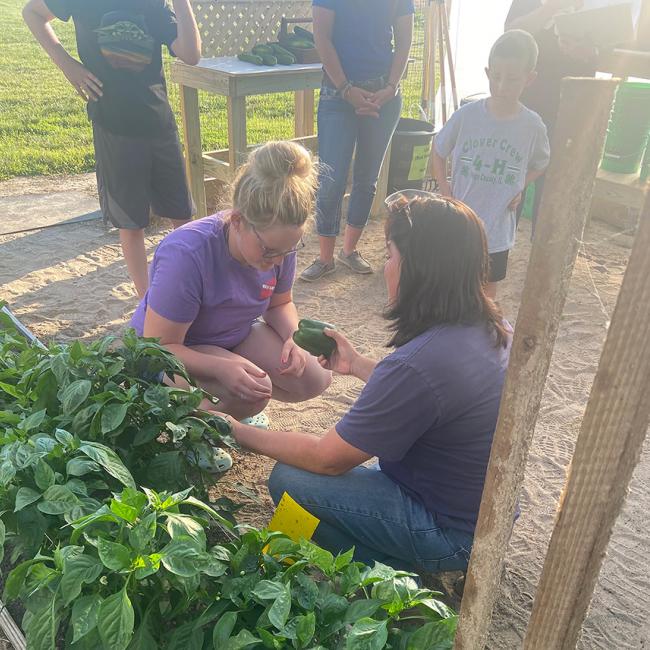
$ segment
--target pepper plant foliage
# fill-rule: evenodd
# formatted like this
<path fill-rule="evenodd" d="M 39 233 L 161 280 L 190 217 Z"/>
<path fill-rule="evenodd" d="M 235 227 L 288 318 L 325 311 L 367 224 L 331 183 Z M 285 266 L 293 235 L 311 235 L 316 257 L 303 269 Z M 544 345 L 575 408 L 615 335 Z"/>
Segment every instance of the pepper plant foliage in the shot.
<path fill-rule="evenodd" d="M 17 336 L 0 313 L 0 552 L 14 568 L 4 576 L 6 601 L 20 600 L 25 609 L 22 625 L 30 649 L 113 650 L 234 650 L 252 648 L 312 650 L 439 649 L 451 647 L 457 617 L 429 591 L 420 589 L 410 575 L 379 564 L 372 568 L 352 561 L 352 551 L 336 556 L 307 541 L 296 543 L 281 534 L 240 526 L 191 493 L 197 470 L 187 458 L 198 444 L 227 441 L 227 423 L 196 409 L 205 395 L 197 388 L 181 392 L 144 379 L 162 372 L 184 375 L 184 369 L 161 346 L 128 333 L 119 346 L 111 338 L 90 344 L 56 345 L 44 350 Z"/>

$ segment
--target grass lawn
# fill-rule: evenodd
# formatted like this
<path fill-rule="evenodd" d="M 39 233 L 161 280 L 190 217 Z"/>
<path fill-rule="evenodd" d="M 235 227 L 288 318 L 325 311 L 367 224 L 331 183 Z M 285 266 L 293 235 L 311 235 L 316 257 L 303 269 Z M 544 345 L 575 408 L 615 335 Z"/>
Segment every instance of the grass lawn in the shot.
<path fill-rule="evenodd" d="M 92 171 L 94 166 L 91 131 L 83 102 L 33 38 L 22 20 L 21 10 L 26 0 L 0 0 L 0 14 L 3 18 L 3 34 L 0 40 L 0 180 L 18 176 L 64 173 L 68 174 Z M 247 102 L 249 142 L 256 143 L 293 136 L 293 93 L 253 96 Z M 224 98 L 201 92 L 202 137 L 205 150 L 227 147 L 226 103 Z M 414 115 L 420 91 L 422 15 L 418 13 L 416 20 L 415 62 L 404 85 L 404 113 Z M 52 24 L 67 50 L 76 55 L 73 25 L 57 21 Z M 170 100 L 178 116 L 179 108 L 177 87 L 169 87 Z"/>

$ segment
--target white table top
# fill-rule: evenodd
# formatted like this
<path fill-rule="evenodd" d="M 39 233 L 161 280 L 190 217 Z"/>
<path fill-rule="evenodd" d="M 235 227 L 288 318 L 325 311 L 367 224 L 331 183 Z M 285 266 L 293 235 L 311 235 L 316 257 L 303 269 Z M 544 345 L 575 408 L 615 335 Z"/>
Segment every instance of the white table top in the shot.
<path fill-rule="evenodd" d="M 322 63 L 306 64 L 302 64 L 298 63 L 291 65 L 261 66 L 239 60 L 236 56 L 230 56 L 226 57 L 222 57 L 202 58 L 196 67 L 211 70 L 231 76 L 243 76 L 266 75 L 276 73 L 322 71 Z"/>

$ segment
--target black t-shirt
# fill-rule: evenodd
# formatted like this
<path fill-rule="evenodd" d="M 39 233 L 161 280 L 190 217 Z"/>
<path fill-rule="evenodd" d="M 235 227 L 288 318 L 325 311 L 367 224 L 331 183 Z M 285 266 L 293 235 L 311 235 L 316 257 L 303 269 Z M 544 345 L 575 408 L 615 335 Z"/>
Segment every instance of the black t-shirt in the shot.
<path fill-rule="evenodd" d="M 177 128 L 168 100 L 162 65 L 162 43 L 169 48 L 178 35 L 175 14 L 164 0 L 45 0 L 50 11 L 58 18 L 67 21 L 72 17 L 75 25 L 78 52 L 82 62 L 103 84 L 103 96 L 96 102 L 88 102 L 89 118 L 111 132 L 121 135 L 153 136 Z"/>
<path fill-rule="evenodd" d="M 561 49 L 553 25 L 534 34 L 540 52 L 537 67 L 537 78 L 533 84 L 525 90 L 522 96 L 522 102 L 541 116 L 550 133 L 555 123 L 560 100 L 561 80 L 568 76 L 593 76 L 596 71 L 593 63 L 578 60 L 566 55 Z M 542 0 L 513 0 L 505 23 L 526 15 L 542 6 Z"/>

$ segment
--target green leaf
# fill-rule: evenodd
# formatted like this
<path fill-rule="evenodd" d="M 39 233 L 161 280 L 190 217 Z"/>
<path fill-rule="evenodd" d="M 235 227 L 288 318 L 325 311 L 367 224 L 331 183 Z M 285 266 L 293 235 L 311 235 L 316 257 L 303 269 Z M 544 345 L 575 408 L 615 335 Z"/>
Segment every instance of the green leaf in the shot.
<path fill-rule="evenodd" d="M 346 650 L 380 650 L 384 648 L 388 638 L 387 621 L 376 621 L 370 618 L 363 618 L 358 620 L 348 632 L 345 646 Z"/>
<path fill-rule="evenodd" d="M 222 650 L 241 650 L 250 646 L 256 645 L 260 643 L 260 639 L 256 637 L 250 632 L 244 629 L 239 632 L 235 637 L 229 639 L 224 646 Z"/>
<path fill-rule="evenodd" d="M 453 647 L 457 621 L 456 616 L 450 618 L 432 622 L 425 625 L 416 630 L 410 637 L 406 646 L 407 650 L 451 650 Z"/>
<path fill-rule="evenodd" d="M 181 536 L 171 541 L 162 551 L 162 563 L 167 570 L 176 575 L 183 577 L 191 577 L 197 574 L 207 562 L 207 555 L 199 550 L 193 540 L 188 537 Z"/>
<path fill-rule="evenodd" d="M 334 556 L 328 551 L 320 547 L 315 544 L 305 540 L 300 540 L 300 549 L 301 555 L 311 563 L 323 571 L 328 576 L 332 574 L 334 570 Z"/>
<path fill-rule="evenodd" d="M 70 511 L 74 506 L 78 504 L 78 499 L 71 490 L 66 487 L 59 485 L 53 485 L 44 492 L 42 501 L 37 505 L 39 510 L 45 514 L 56 515 L 60 515 Z"/>
<path fill-rule="evenodd" d="M 133 447 L 140 446 L 148 443 L 154 440 L 160 436 L 160 425 L 155 422 L 151 422 L 138 429 L 138 430 L 132 442 Z"/>
<path fill-rule="evenodd" d="M 194 540 L 198 548 L 204 550 L 206 546 L 206 536 L 203 526 L 190 516 L 171 513 L 166 513 L 167 521 L 167 531 L 171 538 L 175 539 L 181 536 L 187 536 Z"/>
<path fill-rule="evenodd" d="M 131 565 L 135 568 L 135 576 L 137 580 L 141 580 L 150 575 L 154 574 L 159 570 L 162 557 L 162 555 L 158 553 L 147 555 L 138 555 Z"/>
<path fill-rule="evenodd" d="M 74 436 L 68 432 L 62 429 L 56 429 L 54 435 L 58 442 L 65 447 L 70 447 L 74 446 Z"/>
<path fill-rule="evenodd" d="M 31 650 L 51 650 L 56 647 L 56 640 L 61 616 L 56 607 L 56 594 L 51 594 L 50 600 L 41 608 L 33 612 L 28 610 L 23 619 L 23 625 L 27 642 L 27 647 Z"/>
<path fill-rule="evenodd" d="M 39 427 L 43 422 L 45 418 L 47 410 L 43 409 L 33 413 L 22 422 L 21 427 L 25 432 L 29 432 Z"/>
<path fill-rule="evenodd" d="M 32 503 L 40 499 L 42 495 L 34 490 L 30 488 L 24 487 L 20 487 L 16 493 L 14 513 L 21 510 Z"/>
<path fill-rule="evenodd" d="M 156 513 L 150 513 L 134 526 L 129 532 L 129 543 L 137 550 L 142 552 L 154 538 L 155 536 L 157 525 L 157 518 Z"/>
<path fill-rule="evenodd" d="M 103 601 L 100 606 L 98 616 L 98 628 L 100 637 L 104 645 L 112 650 L 125 650 L 129 644 L 133 635 L 134 623 L 134 613 L 132 605 L 124 587 L 119 593 L 114 594 Z"/>
<path fill-rule="evenodd" d="M 315 634 L 316 624 L 316 617 L 314 612 L 309 612 L 308 614 L 296 617 L 296 635 L 301 647 L 307 647 Z"/>
<path fill-rule="evenodd" d="M 68 606 L 81 592 L 83 584 L 92 584 L 101 574 L 103 570 L 102 564 L 95 558 L 89 555 L 84 554 L 71 556 L 64 562 L 64 570 L 60 585 L 61 593 L 64 600 L 64 604 Z"/>
<path fill-rule="evenodd" d="M 429 618 L 435 620 L 450 618 L 454 616 L 455 612 L 449 607 L 441 601 L 435 598 L 426 598 L 418 601 L 417 604 L 419 607 L 424 609 L 424 614 Z"/>
<path fill-rule="evenodd" d="M 111 475 L 127 487 L 136 489 L 136 485 L 132 476 L 115 452 L 109 448 L 98 443 L 84 441 L 79 447 L 80 451 L 99 464 Z"/>
<path fill-rule="evenodd" d="M 375 582 L 378 582 L 395 578 L 397 573 L 393 568 L 375 561 L 374 567 L 366 569 L 362 576 L 362 585 L 366 586 Z"/>
<path fill-rule="evenodd" d="M 194 620 L 176 628 L 172 633 L 166 646 L 166 650 L 202 650 L 203 646 L 204 636 L 203 630 L 199 629 L 195 629 Z"/>
<path fill-rule="evenodd" d="M 148 619 L 145 618 L 136 631 L 128 647 L 128 650 L 159 650 L 159 645 L 151 633 L 149 624 L 148 623 Z"/>
<path fill-rule="evenodd" d="M 3 598 L 6 602 L 10 602 L 18 598 L 25 583 L 25 580 L 31 566 L 40 562 L 42 560 L 36 559 L 30 559 L 19 564 L 9 573 L 5 582 Z"/>
<path fill-rule="evenodd" d="M 119 501 L 133 507 L 137 510 L 139 515 L 148 502 L 148 498 L 144 493 L 132 488 L 125 488 L 118 496 Z"/>
<path fill-rule="evenodd" d="M 213 629 L 213 644 L 214 650 L 221 650 L 228 639 L 229 639 L 237 621 L 237 612 L 225 612 L 218 620 Z"/>
<path fill-rule="evenodd" d="M 86 486 L 86 483 L 81 480 L 76 478 L 72 478 L 66 482 L 65 487 L 69 489 L 72 493 L 80 497 L 84 498 L 88 498 L 88 490 Z"/>
<path fill-rule="evenodd" d="M 135 522 L 138 516 L 138 510 L 134 507 L 116 500 L 112 498 L 110 505 L 110 509 L 114 514 L 128 522 L 131 523 Z"/>
<path fill-rule="evenodd" d="M 39 459 L 34 472 L 34 478 L 37 485 L 41 490 L 46 490 L 55 483 L 55 477 L 54 472 L 48 464 L 43 459 Z"/>
<path fill-rule="evenodd" d="M 339 571 L 349 565 L 353 560 L 354 552 L 355 550 L 354 547 L 348 551 L 342 554 L 337 555 L 335 559 L 335 570 Z"/>
<path fill-rule="evenodd" d="M 282 584 L 283 589 L 281 593 L 279 593 L 268 612 L 268 618 L 272 625 L 280 631 L 284 628 L 290 613 L 291 607 L 291 592 L 289 586 Z"/>
<path fill-rule="evenodd" d="M 0 518 L 0 564 L 4 557 L 4 547 L 6 536 L 6 530 L 4 522 Z"/>
<path fill-rule="evenodd" d="M 363 599 L 352 602 L 349 606 L 345 614 L 344 619 L 344 623 L 353 623 L 362 618 L 372 617 L 375 612 L 381 607 L 383 601 L 374 599 Z"/>
<path fill-rule="evenodd" d="M 90 459 L 78 457 L 69 460 L 66 466 L 66 472 L 68 476 L 83 476 L 91 472 L 100 470 L 100 466 Z"/>
<path fill-rule="evenodd" d="M 0 382 L 0 390 L 1 390 L 20 401 L 24 398 L 23 394 L 13 386 L 4 382 Z"/>
<path fill-rule="evenodd" d="M 76 380 L 70 384 L 58 395 L 62 405 L 63 414 L 70 415 L 79 408 L 88 397 L 92 387 L 90 380 Z"/>
<path fill-rule="evenodd" d="M 72 608 L 71 621 L 73 628 L 73 644 L 82 638 L 96 627 L 98 615 L 102 599 L 98 594 L 93 594 L 88 596 L 83 596 L 75 601 Z"/>
<path fill-rule="evenodd" d="M 8 485 L 12 481 L 16 474 L 16 470 L 11 461 L 7 460 L 0 464 L 0 484 L 4 487 Z"/>
<path fill-rule="evenodd" d="M 109 403 L 103 407 L 101 417 L 101 430 L 103 434 L 108 434 L 118 429 L 126 417 L 129 405 L 126 403 Z"/>
<path fill-rule="evenodd" d="M 318 588 L 314 580 L 302 572 L 296 575 L 296 582 L 293 587 L 293 593 L 296 600 L 300 606 L 309 611 L 314 609 L 318 596 Z"/>
<path fill-rule="evenodd" d="M 99 557 L 104 566 L 113 571 L 121 571 L 128 568 L 131 564 L 131 555 L 129 549 L 121 544 L 109 541 L 101 537 L 99 537 L 97 546 Z"/>
<path fill-rule="evenodd" d="M 269 600 L 267 601 L 275 600 L 279 596 L 285 592 L 285 586 L 283 583 L 266 580 L 261 580 L 252 591 L 252 595 L 262 600 Z"/>
<path fill-rule="evenodd" d="M 143 395 L 143 399 L 146 404 L 163 409 L 169 406 L 170 396 L 171 389 L 160 384 L 154 384 L 146 389 Z"/>
<path fill-rule="evenodd" d="M 148 476 L 153 483 L 157 486 L 177 486 L 183 479 L 183 463 L 180 450 L 160 453 L 153 458 L 148 466 Z"/>

